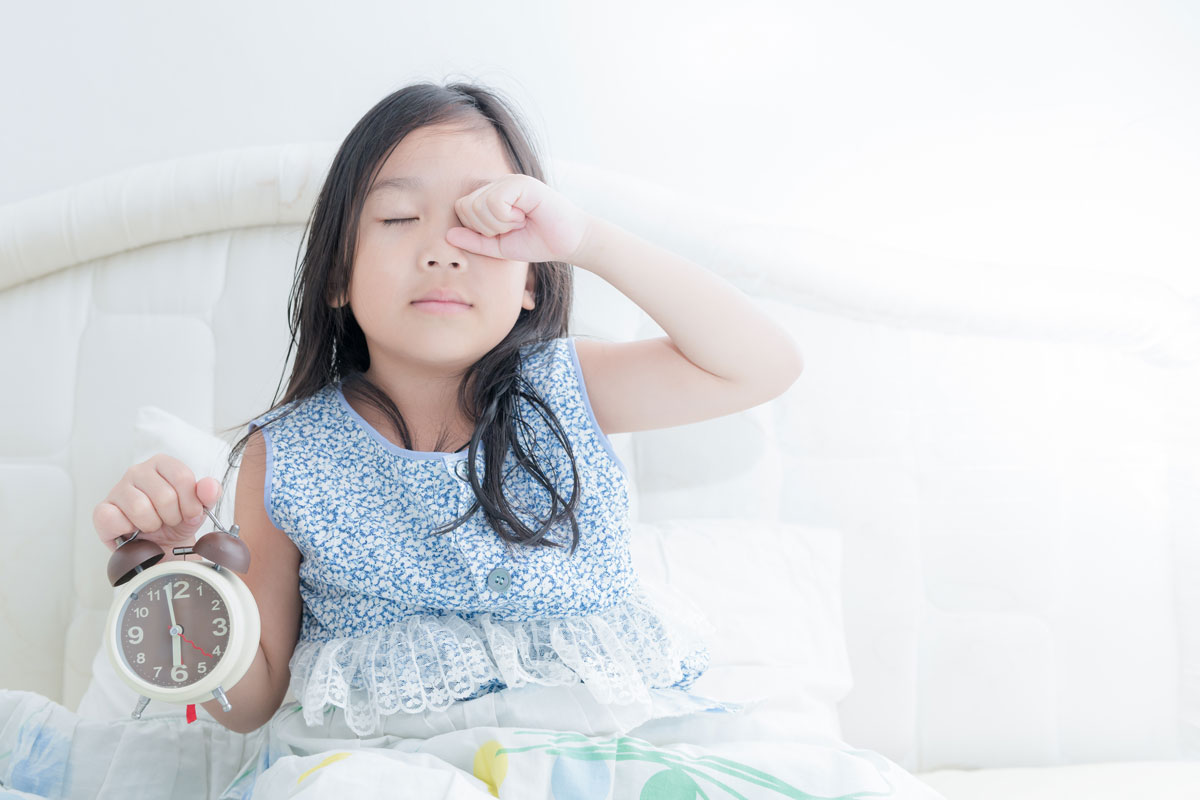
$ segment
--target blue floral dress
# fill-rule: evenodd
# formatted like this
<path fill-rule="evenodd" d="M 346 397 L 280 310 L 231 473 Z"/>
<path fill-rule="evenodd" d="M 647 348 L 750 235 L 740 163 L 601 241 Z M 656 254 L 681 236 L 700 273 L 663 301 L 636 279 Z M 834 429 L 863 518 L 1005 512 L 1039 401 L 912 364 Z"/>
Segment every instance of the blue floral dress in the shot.
<path fill-rule="evenodd" d="M 291 661 L 291 692 L 301 703 L 309 725 L 321 723 L 327 706 L 341 707 L 351 728 L 362 736 L 377 728 L 381 715 L 437 709 L 505 687 L 582 683 L 603 703 L 646 702 L 651 687 L 687 688 L 709 665 L 709 653 L 701 632 L 708 630 L 692 606 L 667 609 L 646 594 L 631 565 L 628 474 L 591 410 L 572 337 L 523 346 L 521 374 L 560 422 L 579 473 L 577 520 L 581 539 L 572 554 L 570 520 L 561 520 L 545 536 L 564 547 L 522 546 L 501 540 L 479 507 L 466 523 L 446 534 L 433 531 L 467 513 L 476 501 L 469 470 L 484 481 L 485 451 L 432 452 L 407 450 L 388 440 L 349 405 L 339 382 L 251 422 L 262 429 L 268 452 L 263 502 L 271 521 L 291 538 L 301 553 L 302 630 Z M 519 402 L 519 437 L 566 502 L 574 491 L 570 455 L 531 401 Z M 511 446 L 503 464 L 505 497 L 523 523 L 533 529 L 550 516 L 552 496 L 517 460 Z"/>

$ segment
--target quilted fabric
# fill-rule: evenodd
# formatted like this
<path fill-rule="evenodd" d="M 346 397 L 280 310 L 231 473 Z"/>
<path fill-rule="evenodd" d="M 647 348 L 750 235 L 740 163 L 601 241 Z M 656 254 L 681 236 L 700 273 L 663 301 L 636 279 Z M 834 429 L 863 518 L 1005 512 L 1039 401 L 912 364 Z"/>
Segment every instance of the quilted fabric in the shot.
<path fill-rule="evenodd" d="M 570 554 L 570 521 L 559 521 L 547 536 L 563 547 L 525 547 L 502 541 L 480 509 L 451 533 L 435 534 L 434 529 L 468 512 L 477 500 L 467 472 L 470 454 L 409 451 L 386 439 L 350 407 L 339 383 L 261 416 L 250 425 L 264 430 L 268 462 L 263 501 L 274 524 L 287 533 L 301 552 L 300 590 L 304 605 L 300 638 L 291 660 L 291 692 L 303 702 L 306 718 L 318 725 L 327 704 L 345 709 L 349 723 L 362 735 L 376 728 L 380 714 L 422 711 L 507 686 L 585 682 L 603 702 L 645 701 L 652 687 L 688 687 L 709 663 L 708 649 L 698 633 L 699 621 L 684 625 L 678 614 L 666 619 L 641 588 L 631 561 L 628 486 L 625 472 L 594 420 L 571 338 L 524 346 L 521 373 L 555 413 L 566 434 L 580 474 L 577 550 Z M 572 494 L 571 458 L 531 402 L 522 399 L 519 432 L 565 500 Z M 509 451 L 504 459 L 505 492 L 522 521 L 533 528 L 550 513 L 552 497 Z M 482 447 L 475 455 L 475 470 L 482 476 L 486 464 Z"/>

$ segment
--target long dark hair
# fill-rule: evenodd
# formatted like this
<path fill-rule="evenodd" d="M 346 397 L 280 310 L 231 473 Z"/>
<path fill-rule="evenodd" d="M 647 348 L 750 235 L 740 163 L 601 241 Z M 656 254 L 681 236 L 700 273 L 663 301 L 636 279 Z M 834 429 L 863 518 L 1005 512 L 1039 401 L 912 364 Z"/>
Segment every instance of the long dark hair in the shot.
<path fill-rule="evenodd" d="M 466 130 L 495 128 L 514 172 L 546 180 L 531 136 L 509 103 L 493 90 L 467 83 L 419 83 L 402 88 L 381 100 L 358 121 L 338 149 L 310 217 L 289 300 L 291 342 L 285 364 L 295 347 L 296 356 L 285 393 L 266 412 L 309 397 L 341 379 L 344 393 L 379 409 L 394 427 L 407 449 L 413 449 L 406 423 L 392 399 L 364 375 L 370 363 L 366 340 L 348 304 L 333 309 L 328 301 L 348 290 L 355 253 L 358 225 L 367 190 L 390 153 L 409 134 L 423 126 L 452 123 Z M 447 533 L 465 523 L 482 506 L 488 522 L 506 544 L 562 547 L 545 536 L 560 519 L 569 518 L 573 533 L 569 552 L 573 554 L 580 536 L 576 518 L 580 481 L 573 450 L 554 412 L 521 374 L 521 347 L 566 337 L 573 296 L 573 269 L 564 262 L 534 262 L 535 309 L 523 309 L 508 335 L 466 371 L 458 390 L 459 410 L 475 423 L 468 450 L 469 479 L 477 500 L 464 515 L 434 532 Z M 570 500 L 565 502 L 517 431 L 529 428 L 521 416 L 519 400 L 527 400 L 543 417 L 570 457 L 574 482 Z M 502 490 L 504 457 L 511 446 L 518 464 L 551 493 L 551 515 L 533 531 L 517 517 Z M 225 488 L 251 434 L 247 432 L 233 446 L 222 483 Z M 479 443 L 485 444 L 485 471 L 481 482 L 474 465 Z M 447 445 L 444 429 L 434 449 L 441 450 Z M 290 410 L 267 421 L 267 425 L 290 414 Z"/>

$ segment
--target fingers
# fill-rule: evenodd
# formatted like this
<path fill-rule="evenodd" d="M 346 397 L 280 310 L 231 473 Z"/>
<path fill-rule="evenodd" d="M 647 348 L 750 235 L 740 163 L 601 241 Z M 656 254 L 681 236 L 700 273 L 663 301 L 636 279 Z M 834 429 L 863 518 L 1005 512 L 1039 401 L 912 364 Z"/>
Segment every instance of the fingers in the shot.
<path fill-rule="evenodd" d="M 520 227 L 525 218 L 525 213 L 514 204 L 521 198 L 519 192 L 514 199 L 499 192 L 494 192 L 483 196 L 480 203 L 482 209 L 479 215 L 481 219 L 492 224 L 498 231 L 503 232 Z"/>
<path fill-rule="evenodd" d="M 209 476 L 197 482 L 191 470 L 180 461 L 164 454 L 160 454 L 130 468 L 102 503 L 98 504 L 93 513 L 93 523 L 102 541 L 111 549 L 115 549 L 114 539 L 131 533 L 136 529 L 148 535 L 167 527 L 170 540 L 184 537 L 194 531 L 205 519 L 204 509 L 213 507 L 222 493 L 221 483 Z"/>
<path fill-rule="evenodd" d="M 179 460 L 163 456 L 153 458 L 135 474 L 133 484 L 149 498 L 162 523 L 170 527 L 178 526 L 187 521 L 198 522 L 203 519 L 204 508 L 197 494 L 197 482 L 193 472 Z"/>
<path fill-rule="evenodd" d="M 522 186 L 504 181 L 497 181 L 486 185 L 459 199 L 455 204 L 456 212 L 464 226 L 488 237 L 495 237 L 524 225 L 525 212 L 515 205 L 521 198 Z"/>
<path fill-rule="evenodd" d="M 127 537 L 136 530 L 141 531 L 145 538 L 163 547 L 166 554 L 176 545 L 193 542 L 196 531 L 205 519 L 205 508 L 213 508 L 224 487 L 214 478 L 208 476 L 197 482 L 193 472 L 181 461 L 165 454 L 157 454 L 146 461 L 131 467 L 109 494 L 93 511 L 93 524 L 102 543 L 111 551 L 116 551 L 118 537 Z"/>
<path fill-rule="evenodd" d="M 486 237 L 494 237 L 501 232 L 492 221 L 485 221 L 480 213 L 481 199 L 481 189 L 456 201 L 456 212 L 463 227 Z"/>
<path fill-rule="evenodd" d="M 118 506 L 108 501 L 98 504 L 93 513 L 93 524 L 98 533 L 103 544 L 111 550 L 116 550 L 115 539 L 132 533 L 137 528 L 125 515 Z"/>
<path fill-rule="evenodd" d="M 183 520 L 177 491 L 163 476 L 153 469 L 139 469 L 140 465 L 127 472 L 126 477 L 111 490 L 105 504 L 113 508 L 102 512 L 104 504 L 97 510 L 97 514 L 103 513 L 100 523 L 107 525 L 103 529 L 97 524 L 103 539 L 121 533 L 129 533 L 135 528 L 146 534 L 152 534 L 165 527 L 179 525 Z"/>
<path fill-rule="evenodd" d="M 214 506 L 222 494 L 223 488 L 220 482 L 216 479 L 212 477 L 204 477 L 199 480 L 196 485 L 196 493 L 199 500 L 204 506 L 210 509 Z"/>

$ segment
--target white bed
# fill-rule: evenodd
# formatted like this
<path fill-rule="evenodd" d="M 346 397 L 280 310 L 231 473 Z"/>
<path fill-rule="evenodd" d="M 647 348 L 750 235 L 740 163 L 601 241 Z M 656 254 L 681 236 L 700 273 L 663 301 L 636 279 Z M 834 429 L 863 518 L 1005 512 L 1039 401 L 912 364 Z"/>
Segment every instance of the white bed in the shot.
<path fill-rule="evenodd" d="M 736 209 L 714 209 L 633 178 L 559 160 L 550 165 L 549 181 L 584 207 L 726 276 L 793 331 L 805 355 L 805 373 L 785 395 L 763 406 L 707 423 L 612 437 L 634 480 L 635 558 L 647 579 L 669 584 L 699 603 L 717 628 L 713 666 L 696 688 L 722 700 L 761 700 L 761 730 L 811 730 L 884 755 L 951 798 L 1200 797 L 1200 435 L 1200 304 L 1161 284 L 1092 271 L 952 263 L 778 226 L 764 226 Z M 0 665 L 0 688 L 33 690 L 87 716 L 124 715 L 129 697 L 106 674 L 98 637 L 111 590 L 103 578 L 107 553 L 92 532 L 91 509 L 132 462 L 166 449 L 203 471 L 220 458 L 219 432 L 269 407 L 287 352 L 286 302 L 302 231 L 335 146 L 313 144 L 226 151 L 154 164 L 0 208 L 0 341 L 6 384 L 0 427 L 0 632 L 10 649 Z M 578 268 L 571 333 L 625 341 L 663 334 L 650 318 L 605 282 Z"/>

